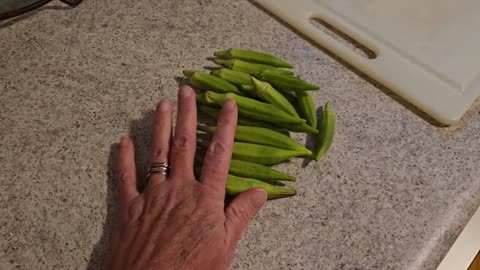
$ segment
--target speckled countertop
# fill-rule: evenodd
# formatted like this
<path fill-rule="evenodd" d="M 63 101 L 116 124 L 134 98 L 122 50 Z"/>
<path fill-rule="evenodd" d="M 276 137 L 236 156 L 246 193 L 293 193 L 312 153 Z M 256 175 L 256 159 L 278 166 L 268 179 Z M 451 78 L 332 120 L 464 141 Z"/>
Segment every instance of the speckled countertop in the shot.
<path fill-rule="evenodd" d="M 480 106 L 478 101 L 458 127 L 439 128 L 388 91 L 365 80 L 356 72 L 306 40 L 249 1 L 180 0 L 176 1 L 114 1 L 86 0 L 77 9 L 63 9 L 59 2 L 23 17 L 0 25 L 0 269 L 98 269 L 115 213 L 115 186 L 110 177 L 111 160 L 121 135 L 134 134 L 143 153 L 147 147 L 141 147 L 148 136 L 152 110 L 159 99 L 168 98 L 174 101 L 178 77 L 184 68 L 199 68 L 210 65 L 206 58 L 215 50 L 236 46 L 268 51 L 282 56 L 296 64 L 295 71 L 322 87 L 314 96 L 319 105 L 327 100 L 332 102 L 338 115 L 338 134 L 333 148 L 325 159 L 302 168 L 302 159 L 278 166 L 283 170 L 298 176 L 299 195 L 294 198 L 269 202 L 250 226 L 239 247 L 232 269 L 434 269 L 480 203 Z"/>

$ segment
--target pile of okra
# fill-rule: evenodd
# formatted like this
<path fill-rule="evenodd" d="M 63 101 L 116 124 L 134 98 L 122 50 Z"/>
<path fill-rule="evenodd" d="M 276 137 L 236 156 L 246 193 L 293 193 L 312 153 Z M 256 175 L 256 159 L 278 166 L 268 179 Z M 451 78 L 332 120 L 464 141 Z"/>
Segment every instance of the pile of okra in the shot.
<path fill-rule="evenodd" d="M 276 185 L 280 181 L 296 181 L 295 177 L 283 173 L 268 166 L 280 163 L 294 157 L 306 157 L 318 161 L 327 151 L 332 143 L 335 132 L 335 115 L 330 104 L 326 102 L 318 122 L 317 115 L 311 92 L 320 88 L 297 76 L 290 70 L 294 66 L 279 57 L 255 51 L 232 48 L 227 50 L 215 52 L 213 61 L 221 67 L 210 72 L 183 70 L 184 75 L 188 78 L 190 85 L 198 91 L 197 100 L 199 111 L 217 120 L 222 104 L 227 99 L 233 99 L 237 104 L 239 115 L 231 163 L 225 189 L 228 195 L 235 196 L 249 189 L 257 187 L 266 190 L 269 199 L 288 197 L 296 194 L 296 190 Z M 308 133 L 315 137 L 316 147 L 312 150 L 308 149 L 289 136 L 289 132 L 297 132 Z M 211 135 L 215 132 L 216 126 L 198 125 L 198 130 Z M 198 141 L 199 147 L 206 148 L 209 144 L 208 140 Z M 202 157 L 196 156 L 196 168 L 201 167 Z"/>

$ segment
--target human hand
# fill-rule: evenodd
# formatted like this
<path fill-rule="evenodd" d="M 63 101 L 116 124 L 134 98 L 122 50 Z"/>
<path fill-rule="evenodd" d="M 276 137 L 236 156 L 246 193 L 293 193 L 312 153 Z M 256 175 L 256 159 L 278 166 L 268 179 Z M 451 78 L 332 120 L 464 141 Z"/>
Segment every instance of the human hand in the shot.
<path fill-rule="evenodd" d="M 177 121 L 175 132 L 172 138 L 172 106 L 168 101 L 162 100 L 157 107 L 154 131 L 151 163 L 169 163 L 171 167 L 169 175 L 154 174 L 150 176 L 147 186 L 143 192 L 138 192 L 134 156 L 134 146 L 131 138 L 122 138 L 118 162 L 118 171 L 121 207 L 119 223 L 113 237 L 110 250 L 105 260 L 105 269 L 225 269 L 229 267 L 240 236 L 252 218 L 263 205 L 267 198 L 266 192 L 260 189 L 252 189 L 239 195 L 228 205 L 224 205 L 225 185 L 230 163 L 237 118 L 237 107 L 234 101 L 228 99 L 224 104 L 217 124 L 218 128 L 207 151 L 201 174 L 197 182 L 193 173 L 194 159 L 196 148 L 196 126 L 197 122 L 195 94 L 190 87 L 184 86 L 179 90 Z"/>

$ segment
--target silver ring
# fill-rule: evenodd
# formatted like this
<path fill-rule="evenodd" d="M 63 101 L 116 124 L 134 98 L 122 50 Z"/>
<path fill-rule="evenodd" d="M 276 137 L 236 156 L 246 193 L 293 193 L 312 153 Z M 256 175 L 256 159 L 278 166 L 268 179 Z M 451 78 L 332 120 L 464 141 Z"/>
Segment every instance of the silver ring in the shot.
<path fill-rule="evenodd" d="M 155 174 L 168 175 L 169 169 L 170 171 L 170 165 L 169 167 L 168 163 L 153 163 L 150 168 L 147 172 L 146 176 L 147 180 L 149 179 L 151 175 Z"/>

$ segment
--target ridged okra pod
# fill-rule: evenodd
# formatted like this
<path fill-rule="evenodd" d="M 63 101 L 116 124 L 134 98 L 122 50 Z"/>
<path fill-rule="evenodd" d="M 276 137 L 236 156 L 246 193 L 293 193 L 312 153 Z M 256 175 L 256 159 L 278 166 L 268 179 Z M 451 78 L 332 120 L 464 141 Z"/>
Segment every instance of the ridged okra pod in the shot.
<path fill-rule="evenodd" d="M 264 70 L 257 77 L 262 80 L 272 84 L 274 86 L 284 90 L 288 90 L 297 92 L 302 91 L 308 91 L 317 90 L 320 88 L 317 86 L 307 82 L 300 78 L 283 74 L 277 72 L 273 72 L 269 70 Z"/>
<path fill-rule="evenodd" d="M 232 157 L 233 159 L 246 161 L 260 164 L 267 165 L 277 164 L 289 159 L 293 157 L 297 157 L 301 156 L 310 157 L 312 156 L 312 152 L 308 149 L 300 150 L 292 150 L 279 148 L 270 146 L 247 143 L 239 142 L 234 142 L 233 146 Z M 198 141 L 197 144 L 204 148 L 208 148 L 210 142 L 206 141 Z"/>
<path fill-rule="evenodd" d="M 234 93 L 238 95 L 243 95 L 239 88 L 233 84 L 221 78 L 214 76 L 202 71 L 194 71 L 184 70 L 183 72 L 185 76 L 189 79 L 190 84 L 195 88 L 203 90 L 208 90 L 217 92 L 222 93 L 230 93 L 228 92 Z"/>
<path fill-rule="evenodd" d="M 222 59 L 213 59 L 214 63 L 233 70 L 243 72 L 252 75 L 263 73 L 261 72 L 265 70 L 270 70 L 273 72 L 288 75 L 293 75 L 292 71 L 281 69 L 271 66 L 262 64 L 252 63 L 237 59 L 232 59 L 228 60 Z"/>
<path fill-rule="evenodd" d="M 223 51 L 216 51 L 213 56 L 223 59 L 238 59 L 243 60 L 249 62 L 258 63 L 272 66 L 276 67 L 280 67 L 293 68 L 293 65 L 282 59 L 273 55 L 259 52 L 251 50 L 247 50 L 235 48 L 233 48 Z"/>
<path fill-rule="evenodd" d="M 325 106 L 323 111 L 319 129 L 320 133 L 316 137 L 317 146 L 314 155 L 315 161 L 319 161 L 328 150 L 333 142 L 334 137 L 335 133 L 336 120 L 336 116 L 332 109 L 331 105 L 327 102 Z"/>
<path fill-rule="evenodd" d="M 251 78 L 252 80 L 252 76 L 249 74 L 242 72 L 225 68 L 219 68 L 221 69 L 212 70 L 211 75 L 221 78 L 231 83 L 239 86 L 242 85 L 251 85 L 252 83 Z"/>
<path fill-rule="evenodd" d="M 241 177 L 257 179 L 266 182 L 274 183 L 280 181 L 288 181 L 292 182 L 297 181 L 295 177 L 286 174 L 267 166 L 251 162 L 239 160 L 232 159 L 230 165 L 229 174 Z M 201 172 L 201 167 L 204 161 L 204 157 L 199 156 L 198 153 L 195 157 L 195 168 L 194 166 L 196 176 L 199 176 Z"/>
<path fill-rule="evenodd" d="M 317 117 L 315 105 L 310 91 L 304 91 L 306 92 L 301 92 L 297 93 L 297 100 L 298 108 L 300 112 L 300 114 L 307 122 L 307 124 L 315 128 L 317 127 Z"/>
<path fill-rule="evenodd" d="M 229 173 L 236 176 L 243 177 L 258 179 L 264 181 L 268 182 L 283 181 L 294 181 L 297 179 L 294 177 L 286 174 L 276 170 L 270 167 L 259 164 L 246 161 L 232 159 L 230 166 Z"/>
<path fill-rule="evenodd" d="M 308 149 L 298 150 L 291 150 L 285 149 L 269 146 L 247 143 L 239 142 L 234 142 L 233 152 L 232 156 L 234 159 L 243 160 L 256 163 L 261 164 L 267 165 L 280 163 L 293 157 L 304 156 L 311 156 L 312 152 Z"/>
<path fill-rule="evenodd" d="M 279 92 L 268 83 L 264 82 L 252 77 L 252 81 L 255 87 L 256 91 L 256 96 L 261 99 L 273 105 L 294 116 L 299 117 L 299 116 L 295 108 L 284 95 Z"/>
<path fill-rule="evenodd" d="M 227 195 L 235 196 L 241 193 L 249 190 L 253 188 L 260 188 L 264 189 L 267 193 L 269 199 L 277 199 L 296 195 L 296 191 L 294 189 L 290 189 L 276 186 L 270 184 L 256 179 L 240 177 L 232 175 L 228 175 L 226 184 L 225 188 Z"/>
<path fill-rule="evenodd" d="M 261 102 L 250 98 L 242 97 L 232 93 L 225 94 L 221 94 L 213 92 L 208 91 L 204 93 L 204 94 L 209 102 L 212 101 L 221 106 L 226 99 L 234 99 L 238 107 L 239 115 L 271 123 L 273 123 L 281 128 L 284 124 L 295 125 L 306 123 L 306 120 L 296 117 L 285 112 L 273 105 Z"/>
<path fill-rule="evenodd" d="M 273 130 L 284 134 L 289 132 L 286 129 L 278 127 L 266 122 L 254 119 L 243 117 L 239 116 L 241 117 L 238 117 L 237 124 L 245 126 L 248 126 L 261 127 Z M 210 107 L 203 105 L 201 105 L 197 107 L 200 111 L 217 120 L 220 114 L 220 109 Z"/>
<path fill-rule="evenodd" d="M 244 126 L 240 125 L 236 127 L 235 141 L 251 143 L 270 146 L 286 149 L 295 150 L 306 150 L 304 146 L 300 144 L 295 140 L 284 134 L 265 128 L 260 127 Z M 199 125 L 198 128 L 200 130 L 206 132 L 210 134 L 214 134 L 216 130 L 216 127 Z"/>

